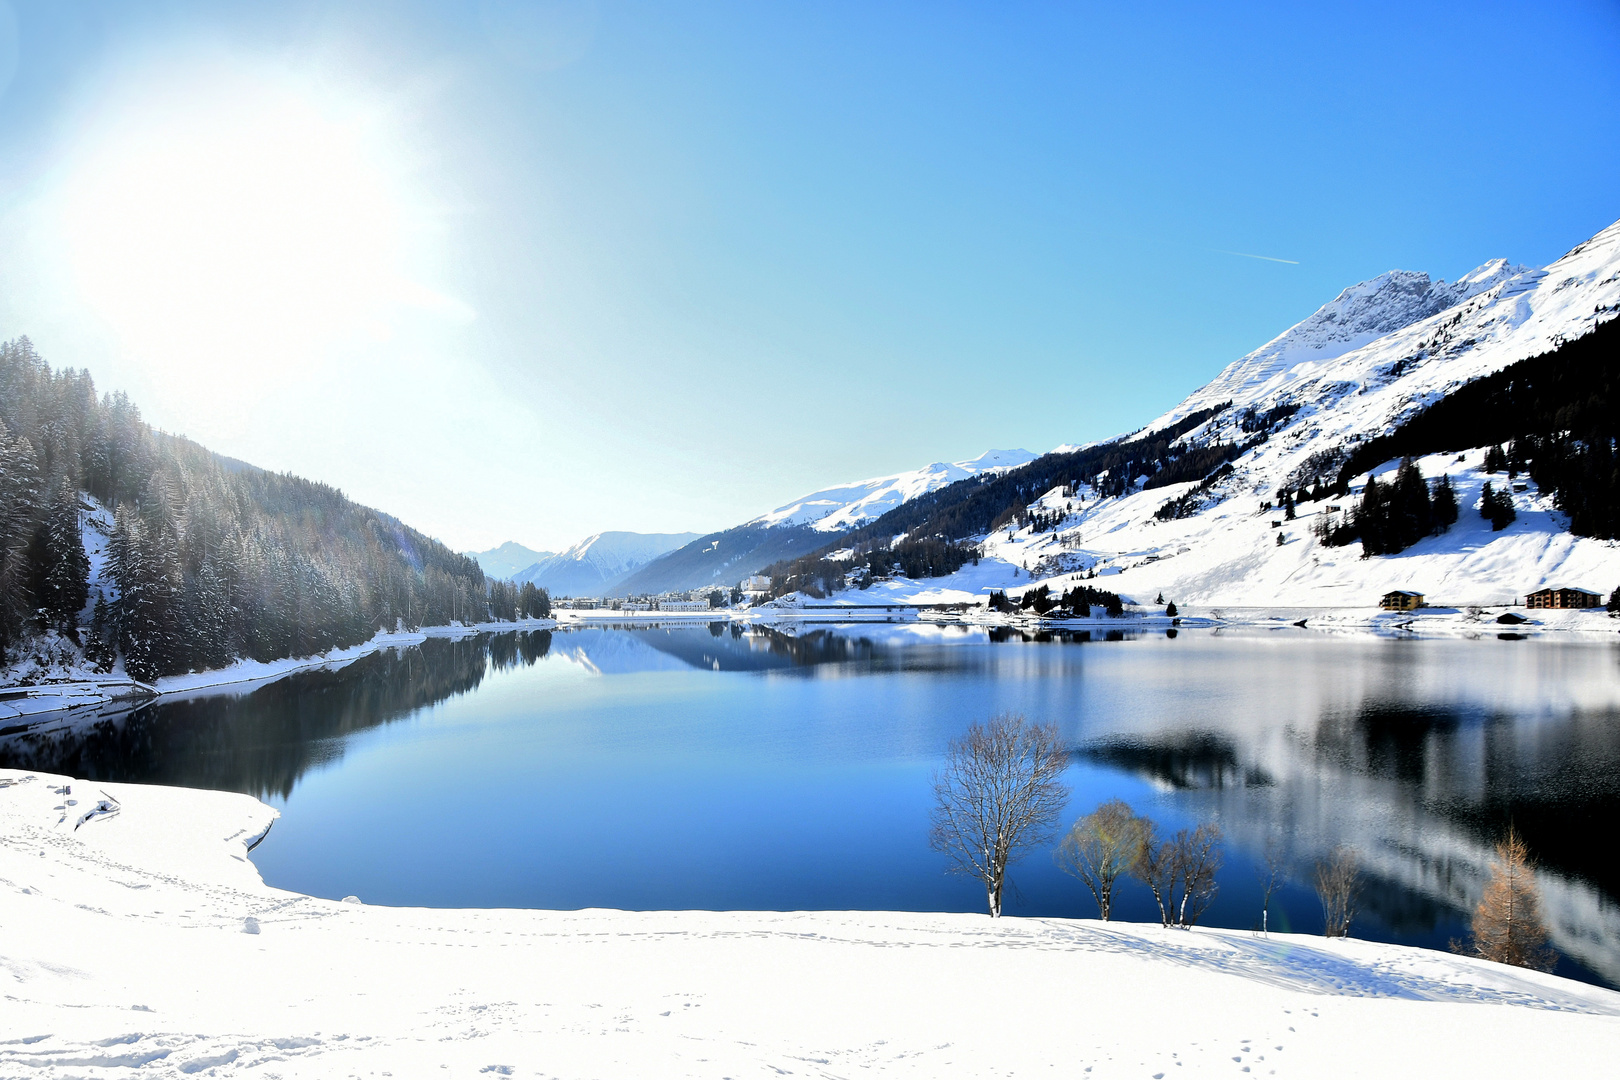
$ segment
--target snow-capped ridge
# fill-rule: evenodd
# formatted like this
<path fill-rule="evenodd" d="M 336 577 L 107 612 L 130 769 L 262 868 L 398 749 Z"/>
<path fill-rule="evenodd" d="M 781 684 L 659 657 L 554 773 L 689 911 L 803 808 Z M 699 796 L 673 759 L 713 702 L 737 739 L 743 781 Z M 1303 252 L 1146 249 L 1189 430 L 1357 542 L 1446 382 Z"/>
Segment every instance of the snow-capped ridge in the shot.
<path fill-rule="evenodd" d="M 498 579 L 507 579 L 543 560 L 553 557 L 556 553 L 548 551 L 536 551 L 511 540 L 486 551 L 465 553 L 477 561 L 487 576 Z"/>
<path fill-rule="evenodd" d="M 808 525 L 820 532 L 839 532 L 875 519 L 911 500 L 952 483 L 978 475 L 990 474 L 1019 466 L 1038 456 L 1024 449 L 989 450 L 976 458 L 954 462 L 935 462 L 916 470 L 839 485 L 808 494 L 746 523 L 770 527 Z"/>
<path fill-rule="evenodd" d="M 622 531 L 605 531 L 588 537 L 562 552 L 552 555 L 517 572 L 512 579 L 520 583 L 531 582 L 545 588 L 554 595 L 601 595 L 611 590 L 620 580 L 663 555 L 697 539 L 698 533 L 642 533 Z"/>
<path fill-rule="evenodd" d="M 1466 384 L 1584 337 L 1620 314 L 1620 226 L 1618 221 L 1543 269 L 1529 270 L 1498 258 L 1451 283 L 1433 282 L 1426 275 L 1396 270 L 1345 290 L 1311 317 L 1234 364 L 1162 417 L 1122 439 L 1162 430 L 1200 410 L 1230 401 L 1232 405 L 1183 434 L 1180 461 L 1209 467 L 1179 469 L 1176 482 L 1148 488 L 1146 475 L 1134 476 L 1125 493 L 1104 495 L 1071 471 L 1033 469 L 1051 489 L 1028 502 L 1029 520 L 977 538 L 979 559 L 948 576 L 885 584 L 885 598 L 920 603 L 972 602 L 995 590 L 1021 590 L 1044 582 L 1056 592 L 1094 578 L 1128 599 L 1146 604 L 1160 595 L 1184 605 L 1375 610 L 1385 592 L 1403 589 L 1424 593 L 1430 606 L 1462 610 L 1523 603 L 1528 592 L 1559 583 L 1606 595 L 1620 582 L 1620 548 L 1610 541 L 1574 534 L 1555 497 L 1522 472 L 1513 483 L 1484 471 L 1485 446 L 1505 436 L 1482 429 L 1476 443 L 1428 453 L 1414 463 L 1431 484 L 1447 476 L 1460 514 L 1455 524 L 1394 554 L 1363 558 L 1359 541 L 1336 547 L 1325 542 L 1360 500 L 1367 473 L 1341 478 L 1340 471 L 1355 453 Z M 1498 531 L 1479 512 L 1485 482 L 1514 502 L 1518 520 Z M 1327 487 L 1334 495 L 1279 505 L 1280 493 Z M 1398 460 L 1358 465 L 1393 480 Z M 1193 447 L 1211 452 L 1201 459 L 1184 454 Z"/>
<path fill-rule="evenodd" d="M 1334 300 L 1249 354 L 1230 364 L 1213 380 L 1148 428 L 1170 423 L 1194 411 L 1229 400 L 1241 407 L 1272 387 L 1273 382 L 1306 364 L 1321 364 L 1367 346 L 1389 334 L 1447 310 L 1505 283 L 1535 273 L 1532 269 L 1498 258 L 1484 263 L 1452 283 L 1432 279 L 1425 273 L 1395 269 L 1344 289 Z"/>

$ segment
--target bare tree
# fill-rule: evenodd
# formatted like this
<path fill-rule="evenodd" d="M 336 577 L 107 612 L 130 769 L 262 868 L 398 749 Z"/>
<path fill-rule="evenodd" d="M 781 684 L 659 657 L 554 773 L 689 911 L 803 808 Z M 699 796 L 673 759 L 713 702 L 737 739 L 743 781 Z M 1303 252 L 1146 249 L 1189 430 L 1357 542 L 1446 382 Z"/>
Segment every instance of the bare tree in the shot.
<path fill-rule="evenodd" d="M 1218 891 L 1216 875 L 1223 863 L 1222 830 L 1215 823 L 1203 823 L 1190 833 L 1182 829 L 1174 839 L 1177 860 L 1180 864 L 1183 890 L 1178 910 L 1178 924 L 1188 928 L 1195 925 Z"/>
<path fill-rule="evenodd" d="M 1317 861 L 1314 877 L 1316 890 L 1323 906 L 1324 918 L 1324 935 L 1328 937 L 1346 937 L 1355 911 L 1355 904 L 1361 888 L 1361 878 L 1357 856 L 1354 849 L 1341 845 L 1335 847 L 1324 860 Z"/>
<path fill-rule="evenodd" d="M 1286 849 L 1280 836 L 1274 834 L 1268 838 L 1263 851 L 1261 863 L 1256 868 L 1262 892 L 1262 933 L 1269 934 L 1269 908 L 1274 891 L 1288 880 Z"/>
<path fill-rule="evenodd" d="M 1548 934 L 1540 908 L 1539 892 L 1527 846 L 1511 827 L 1506 838 L 1498 844 L 1484 895 L 1474 914 L 1467 953 L 1490 960 L 1544 971 L 1552 969 L 1557 955 L 1548 943 Z"/>
<path fill-rule="evenodd" d="M 1143 818 L 1136 855 L 1132 862 L 1130 873 L 1150 889 L 1160 911 L 1162 926 L 1172 926 L 1175 909 L 1174 897 L 1179 876 L 1179 866 L 1174 858 L 1171 844 L 1158 840 L 1157 825 L 1151 819 Z"/>
<path fill-rule="evenodd" d="M 1222 833 L 1218 825 L 1206 823 L 1191 831 L 1183 829 L 1166 841 L 1158 841 L 1155 824 L 1144 818 L 1136 857 L 1130 871 L 1151 890 L 1160 911 L 1162 924 L 1166 926 L 1194 926 L 1219 889 L 1215 877 L 1223 861 L 1221 845 Z"/>
<path fill-rule="evenodd" d="M 1054 858 L 1060 868 L 1081 880 L 1091 893 L 1099 908 L 1100 916 L 1105 922 L 1110 919 L 1114 884 L 1120 876 L 1129 872 L 1137 857 L 1141 844 L 1143 821 L 1123 800 L 1116 798 L 1102 804 L 1093 812 L 1077 820 L 1065 835 L 1054 853 Z"/>
<path fill-rule="evenodd" d="M 1049 843 L 1069 791 L 1060 778 L 1069 761 L 1055 726 L 1030 724 L 1021 715 L 1003 714 L 984 724 L 974 724 L 963 737 L 950 743 L 943 767 L 935 774 L 931 846 L 951 859 L 951 871 L 976 878 L 985 886 L 990 916 L 1000 917 L 1008 866 L 1033 848 Z"/>

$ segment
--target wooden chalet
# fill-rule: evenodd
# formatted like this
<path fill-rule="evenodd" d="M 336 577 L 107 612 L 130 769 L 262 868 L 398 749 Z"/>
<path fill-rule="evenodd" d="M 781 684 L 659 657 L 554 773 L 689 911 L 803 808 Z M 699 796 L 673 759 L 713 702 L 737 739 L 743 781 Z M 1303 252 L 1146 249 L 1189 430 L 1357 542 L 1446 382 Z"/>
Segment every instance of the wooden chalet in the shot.
<path fill-rule="evenodd" d="M 1424 593 L 1406 590 L 1396 590 L 1385 594 L 1380 601 L 1380 607 L 1386 610 L 1403 611 L 1410 611 L 1424 606 Z"/>

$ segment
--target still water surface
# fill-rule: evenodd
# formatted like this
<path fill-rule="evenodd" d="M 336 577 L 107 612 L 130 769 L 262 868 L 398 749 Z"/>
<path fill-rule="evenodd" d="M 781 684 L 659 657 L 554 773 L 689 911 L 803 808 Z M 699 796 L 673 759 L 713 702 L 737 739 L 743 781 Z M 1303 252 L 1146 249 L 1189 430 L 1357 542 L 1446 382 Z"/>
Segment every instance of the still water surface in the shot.
<path fill-rule="evenodd" d="M 302 675 L 242 695 L 167 702 L 66 734 L 0 739 L 0 763 L 100 778 L 235 789 L 267 799 L 284 815 L 253 856 L 268 883 L 297 891 L 391 905 L 660 908 L 983 910 L 978 885 L 949 875 L 927 842 L 931 776 L 947 743 L 973 722 L 1006 710 L 1057 723 L 1074 751 L 1070 819 L 1117 795 L 1170 830 L 1213 818 L 1227 831 L 1226 862 L 1206 923 L 1249 929 L 1260 919 L 1255 861 L 1272 835 L 1287 845 L 1294 879 L 1274 900 L 1271 927 L 1319 933 L 1323 918 L 1308 879 L 1313 863 L 1338 843 L 1356 848 L 1367 876 L 1354 935 L 1439 948 L 1466 932 L 1495 840 L 1512 820 L 1540 859 L 1544 900 L 1565 974 L 1620 986 L 1620 876 L 1612 841 L 1620 803 L 1620 647 L 1591 641 L 1434 641 L 1333 638 L 1306 632 L 1187 632 L 1122 640 L 993 638 L 981 629 L 888 625 L 748 631 L 722 625 L 493 634 L 373 655 L 337 672 Z M 1008 914 L 1093 917 L 1085 889 L 1038 854 L 1015 866 Z M 1126 886 L 1115 917 L 1155 919 L 1146 888 Z"/>

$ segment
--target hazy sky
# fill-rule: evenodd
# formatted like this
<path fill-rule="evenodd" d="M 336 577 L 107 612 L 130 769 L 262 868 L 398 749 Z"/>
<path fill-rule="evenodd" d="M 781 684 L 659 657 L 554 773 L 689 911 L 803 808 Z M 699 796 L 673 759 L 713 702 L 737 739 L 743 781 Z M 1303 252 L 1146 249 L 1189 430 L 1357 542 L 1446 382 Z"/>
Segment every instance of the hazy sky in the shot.
<path fill-rule="evenodd" d="M 850 3 L 151 3 L 0 0 L 0 338 L 28 334 L 53 364 L 89 367 L 102 389 L 128 390 L 150 420 L 233 456 L 326 481 L 463 549 L 509 540 L 555 548 L 602 529 L 707 531 L 732 525 L 816 487 L 1020 445 L 1036 452 L 1137 427 L 1350 284 L 1396 267 L 1452 278 L 1495 256 L 1541 265 L 1620 217 L 1620 6 L 1612 2 L 1293 5 Z"/>

